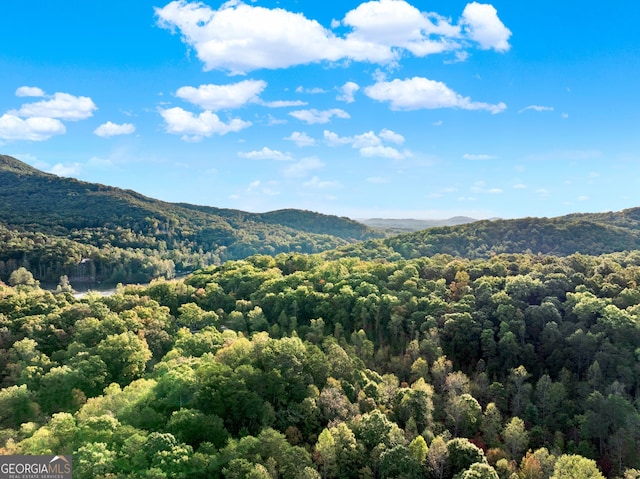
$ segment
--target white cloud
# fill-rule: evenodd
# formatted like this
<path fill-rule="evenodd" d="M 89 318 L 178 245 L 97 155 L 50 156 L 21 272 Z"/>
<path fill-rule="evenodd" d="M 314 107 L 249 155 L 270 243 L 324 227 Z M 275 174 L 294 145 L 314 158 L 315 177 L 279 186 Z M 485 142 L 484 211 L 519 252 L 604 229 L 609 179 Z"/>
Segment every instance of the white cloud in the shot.
<path fill-rule="evenodd" d="M 197 88 L 189 86 L 183 86 L 176 91 L 176 96 L 200 107 L 206 110 L 218 111 L 217 110 L 238 108 L 250 102 L 257 102 L 260 94 L 263 92 L 267 85 L 266 81 L 258 80 L 246 80 L 237 83 L 222 85 L 211 84 L 201 85 Z"/>
<path fill-rule="evenodd" d="M 260 101 L 259 103 L 263 106 L 270 108 L 280 108 L 287 107 L 302 106 L 307 105 L 307 102 L 302 101 L 298 100 L 278 100 L 274 101 Z"/>
<path fill-rule="evenodd" d="M 353 148 L 358 149 L 362 157 L 379 157 L 400 160 L 412 155 L 408 150 L 401 152 L 394 148 L 389 146 L 385 146 L 382 142 L 392 142 L 398 144 L 402 144 L 405 140 L 403 136 L 388 129 L 383 129 L 377 135 L 372 131 L 350 137 L 341 137 L 334 132 L 324 130 L 324 139 L 328 146 L 332 147 L 336 147 L 348 144 L 351 144 Z"/>
<path fill-rule="evenodd" d="M 368 132 L 354 136 L 351 141 L 353 148 L 360 149 L 369 147 L 380 146 L 382 142 L 381 138 L 376 135 L 372 130 Z"/>
<path fill-rule="evenodd" d="M 405 138 L 401 135 L 390 130 L 385 128 L 379 132 L 379 136 L 384 140 L 390 142 L 398 144 L 403 144 L 405 140 Z"/>
<path fill-rule="evenodd" d="M 323 135 L 324 135 L 324 139 L 328 146 L 333 147 L 341 146 L 342 145 L 352 143 L 353 139 L 349 137 L 341 137 L 337 134 L 328 130 L 324 130 Z"/>
<path fill-rule="evenodd" d="M 318 87 L 309 88 L 305 88 L 301 86 L 298 86 L 295 91 L 298 93 L 317 94 L 321 94 L 326 93 L 326 90 L 322 88 Z"/>
<path fill-rule="evenodd" d="M 227 1 L 217 11 L 202 3 L 190 3 L 185 0 L 177 0 L 155 10 L 160 26 L 174 32 L 180 32 L 183 42 L 194 49 L 205 70 L 221 69 L 236 75 L 263 68 L 274 69 L 319 62 L 359 61 L 381 64 L 392 64 L 400 59 L 405 50 L 419 57 L 440 52 L 462 50 L 469 46 L 470 40 L 479 44 L 481 48 L 505 51 L 509 49 L 508 38 L 512 33 L 501 23 L 493 6 L 474 3 L 467 5 L 458 25 L 435 13 L 421 11 L 404 0 L 377 0 L 365 2 L 347 13 L 342 21 L 333 20 L 330 27 L 335 29 L 341 25 L 347 30 L 344 36 L 337 35 L 315 20 L 281 8 L 272 9 L 246 4 L 238 0 Z"/>
<path fill-rule="evenodd" d="M 267 147 L 263 147 L 261 150 L 246 152 L 238 152 L 238 156 L 242 158 L 253 159 L 269 159 L 283 161 L 287 161 L 292 159 L 290 154 L 281 152 L 277 150 L 273 150 Z"/>
<path fill-rule="evenodd" d="M 72 121 L 82 120 L 91 117 L 97 108 L 91 98 L 82 96 L 76 96 L 66 93 L 57 92 L 50 99 L 22 105 L 20 109 L 16 112 L 8 112 L 17 116 L 26 117 L 38 117 L 55 118 L 63 120 Z"/>
<path fill-rule="evenodd" d="M 341 183 L 337 181 L 322 181 L 319 177 L 315 176 L 308 181 L 303 183 L 306 188 L 321 189 L 321 190 L 326 189 L 336 189 L 342 187 Z"/>
<path fill-rule="evenodd" d="M 444 63 L 447 64 L 452 64 L 466 62 L 470 55 L 468 51 L 464 50 L 459 50 L 454 53 L 454 57 L 453 59 L 445 60 Z"/>
<path fill-rule="evenodd" d="M 506 107 L 505 103 L 493 104 L 472 101 L 469 97 L 464 97 L 447 87 L 444 83 L 421 77 L 415 77 L 403 80 L 396 79 L 389 82 L 380 82 L 365 88 L 365 94 L 374 100 L 390 102 L 392 110 L 407 110 L 449 108 L 458 108 L 470 110 L 487 110 L 494 114 L 504 111 Z"/>
<path fill-rule="evenodd" d="M 290 12 L 280 8 L 271 9 L 248 5 L 235 1 L 224 3 L 219 10 L 214 10 L 201 3 L 191 3 L 182 0 L 172 2 L 162 8 L 156 8 L 160 26 L 173 30 L 177 29 L 181 32 L 183 41 L 194 48 L 198 57 L 205 65 L 205 70 L 222 69 L 237 75 L 260 68 L 282 68 L 325 60 L 336 61 L 346 57 L 356 57 L 361 60 L 372 58 L 379 59 L 380 52 L 356 51 L 315 20 L 307 19 L 303 14 Z"/>
<path fill-rule="evenodd" d="M 403 153 L 392 147 L 385 146 L 381 145 L 371 146 L 364 147 L 359 150 L 361 155 L 364 157 L 376 157 L 392 159 L 396 160 L 400 160 L 405 158 L 408 156 L 407 152 Z"/>
<path fill-rule="evenodd" d="M 569 114 L 565 113 L 562 113 L 561 116 L 563 119 L 567 119 L 569 118 Z"/>
<path fill-rule="evenodd" d="M 353 43 L 360 42 L 364 45 L 387 49 L 387 55 L 392 58 L 397 54 L 393 47 L 400 47 L 406 49 L 418 57 L 453 49 L 459 46 L 457 42 L 450 40 L 459 36 L 461 28 L 452 25 L 444 18 L 434 14 L 426 14 L 403 0 L 380 0 L 365 2 L 347 13 L 342 23 L 353 28 L 353 32 L 347 35 L 347 41 Z"/>
<path fill-rule="evenodd" d="M 60 176 L 68 177 L 73 176 L 77 176 L 81 173 L 82 165 L 78 163 L 74 163 L 69 165 L 61 164 L 63 163 L 58 163 L 51 168 L 48 172 Z"/>
<path fill-rule="evenodd" d="M 345 103 L 350 103 L 354 102 L 354 94 L 360 89 L 359 85 L 354 82 L 349 81 L 345 83 L 340 89 L 341 93 L 336 97 L 337 100 L 347 102 Z"/>
<path fill-rule="evenodd" d="M 499 188 L 486 188 L 486 183 L 483 181 L 477 181 L 471 186 L 470 190 L 475 193 L 492 194 L 498 194 L 503 193 L 503 190 Z"/>
<path fill-rule="evenodd" d="M 224 135 L 230 132 L 236 132 L 241 130 L 250 126 L 252 122 L 247 122 L 236 118 L 225 124 L 218 116 L 210 111 L 205 111 L 198 115 L 178 107 L 176 107 L 159 111 L 166 123 L 166 132 L 173 134 L 182 134 L 185 141 L 198 141 L 205 137 L 209 137 L 214 134 L 219 135 Z"/>
<path fill-rule="evenodd" d="M 515 189 L 526 189 L 527 187 L 528 186 L 522 183 L 517 183 L 512 186 Z"/>
<path fill-rule="evenodd" d="M 17 116 L 9 114 L 5 114 L 0 117 L 0 139 L 7 140 L 17 140 L 40 141 L 46 140 L 55 135 L 65 134 L 66 128 L 59 120 L 53 118 L 39 117 L 28 118 L 23 120 Z"/>
<path fill-rule="evenodd" d="M 554 107 L 545 106 L 537 105 L 530 105 L 518 111 L 518 113 L 522 113 L 526 111 L 532 110 L 538 112 L 554 111 Z"/>
<path fill-rule="evenodd" d="M 108 121 L 94 130 L 94 134 L 103 138 L 119 135 L 126 135 L 131 134 L 135 132 L 135 126 L 129 123 L 119 124 L 114 123 L 110 121 Z"/>
<path fill-rule="evenodd" d="M 497 156 L 484 154 L 464 154 L 461 158 L 468 160 L 487 160 L 499 158 Z"/>
<path fill-rule="evenodd" d="M 307 157 L 309 158 L 304 158 L 290 165 L 282 171 L 285 177 L 295 178 L 299 178 L 303 177 L 308 176 L 311 171 L 323 168 L 326 165 L 317 158 L 313 157 Z"/>
<path fill-rule="evenodd" d="M 304 132 L 294 131 L 289 137 L 285 137 L 284 140 L 292 141 L 299 147 L 313 146 L 316 144 L 316 140 L 314 138 L 310 137 Z"/>
<path fill-rule="evenodd" d="M 466 27 L 470 39 L 477 42 L 482 49 L 493 49 L 500 52 L 504 52 L 510 50 L 510 45 L 508 41 L 512 33 L 502 22 L 498 17 L 495 7 L 489 4 L 481 4 L 476 2 L 468 3 L 463 12 L 462 20 Z"/>
<path fill-rule="evenodd" d="M 37 87 L 22 86 L 16 90 L 15 95 L 19 97 L 42 97 L 46 95 L 43 90 Z"/>
<path fill-rule="evenodd" d="M 576 198 L 578 199 L 576 200 L 581 201 L 586 201 L 590 199 L 590 197 L 585 195 L 582 195 Z"/>
<path fill-rule="evenodd" d="M 349 114 L 343 110 L 335 108 L 333 109 L 325 110 L 321 111 L 316 109 L 303 110 L 299 110 L 291 112 L 288 114 L 294 117 L 309 124 L 322 124 L 330 122 L 331 118 L 334 117 L 345 119 L 351 118 Z"/>

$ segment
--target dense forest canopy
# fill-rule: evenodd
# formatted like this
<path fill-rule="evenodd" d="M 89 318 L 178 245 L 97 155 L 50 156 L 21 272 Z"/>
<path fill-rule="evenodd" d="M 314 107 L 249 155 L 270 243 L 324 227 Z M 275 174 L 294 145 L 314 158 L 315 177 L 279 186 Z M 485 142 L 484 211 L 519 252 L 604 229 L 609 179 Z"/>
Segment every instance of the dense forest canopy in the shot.
<path fill-rule="evenodd" d="M 203 269 L 181 281 L 156 281 L 146 287 L 122 287 L 110 298 L 91 294 L 78 300 L 62 285 L 56 293 L 41 290 L 28 270 L 15 271 L 8 285 L 0 285 L 0 442 L 3 454 L 72 454 L 77 478 L 256 478 L 497 478 L 638 477 L 640 465 L 640 415 L 637 401 L 640 390 L 640 252 L 592 256 L 497 255 L 488 259 L 464 259 L 443 255 L 391 262 L 294 254 L 259 255 Z"/>

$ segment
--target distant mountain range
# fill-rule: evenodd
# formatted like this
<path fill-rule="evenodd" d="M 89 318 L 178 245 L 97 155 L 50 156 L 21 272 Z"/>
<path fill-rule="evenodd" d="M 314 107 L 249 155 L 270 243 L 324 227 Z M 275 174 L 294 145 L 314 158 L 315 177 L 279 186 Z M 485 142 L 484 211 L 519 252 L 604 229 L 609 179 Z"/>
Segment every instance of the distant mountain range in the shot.
<path fill-rule="evenodd" d="M 448 226 L 452 226 L 470 223 L 478 221 L 477 219 L 463 216 L 457 216 L 452 218 L 437 220 L 403 219 L 394 219 L 374 218 L 357 220 L 370 227 L 375 228 L 382 229 L 388 232 L 400 233 L 417 231 L 433 227 Z"/>

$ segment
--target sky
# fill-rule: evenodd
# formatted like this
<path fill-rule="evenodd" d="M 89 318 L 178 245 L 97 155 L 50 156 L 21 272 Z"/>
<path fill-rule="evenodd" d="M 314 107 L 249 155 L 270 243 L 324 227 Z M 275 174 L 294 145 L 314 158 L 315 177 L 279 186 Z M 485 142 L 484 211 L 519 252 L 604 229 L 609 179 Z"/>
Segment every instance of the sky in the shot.
<path fill-rule="evenodd" d="M 637 87 L 640 76 L 640 2 L 551 1 L 526 2 L 503 0 L 484 3 L 453 0 L 295 1 L 256 0 L 220 2 L 125 0 L 37 0 L 0 3 L 0 151 L 50 173 L 133 190 L 157 199 L 257 212 L 296 208 L 355 218 L 401 218 L 438 219 L 461 215 L 477 218 L 540 216 L 552 217 L 575 212 L 615 211 L 640 206 L 640 92 Z"/>

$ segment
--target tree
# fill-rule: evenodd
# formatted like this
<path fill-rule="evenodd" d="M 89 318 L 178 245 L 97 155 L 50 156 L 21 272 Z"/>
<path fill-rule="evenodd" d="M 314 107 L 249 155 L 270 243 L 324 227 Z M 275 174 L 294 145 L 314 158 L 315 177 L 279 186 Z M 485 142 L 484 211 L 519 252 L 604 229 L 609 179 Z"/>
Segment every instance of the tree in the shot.
<path fill-rule="evenodd" d="M 597 467 L 595 461 L 583 457 L 579 455 L 569 455 L 563 454 L 557 459 L 551 479 L 565 479 L 569 478 L 574 479 L 604 479 L 604 477 Z"/>
<path fill-rule="evenodd" d="M 477 400 L 470 395 L 465 393 L 459 396 L 455 395 L 450 395 L 445 406 L 445 411 L 447 415 L 448 422 L 451 426 L 451 429 L 454 436 L 459 436 L 472 437 L 478 430 L 482 416 L 482 409 Z"/>
<path fill-rule="evenodd" d="M 412 456 L 409 449 L 403 445 L 396 445 L 393 448 L 386 450 L 380 455 L 379 468 L 380 477 L 386 479 L 386 478 L 411 479 L 417 477 L 421 472 L 420 462 Z"/>
<path fill-rule="evenodd" d="M 449 460 L 451 467 L 451 474 L 455 476 L 457 474 L 467 469 L 473 464 L 479 462 L 486 463 L 486 459 L 481 449 L 476 446 L 464 438 L 454 438 L 446 443 Z"/>
<path fill-rule="evenodd" d="M 10 286 L 20 286 L 35 287 L 39 286 L 39 282 L 34 279 L 33 274 L 24 267 L 21 267 L 16 270 L 12 272 L 10 276 L 8 281 Z"/>
<path fill-rule="evenodd" d="M 437 436 L 431 443 L 427 452 L 427 463 L 431 472 L 436 479 L 443 479 L 447 473 L 450 467 L 449 454 L 445 440 L 441 436 Z"/>
<path fill-rule="evenodd" d="M 517 460 L 524 452 L 528 444 L 528 434 L 525 428 L 524 421 L 517 417 L 513 417 L 506 425 L 503 431 L 503 436 L 505 445 L 512 459 Z"/>
<path fill-rule="evenodd" d="M 335 477 L 337 473 L 336 448 L 335 441 L 332 434 L 328 429 L 324 429 L 318 437 L 315 447 L 316 455 L 314 460 L 319 465 L 322 476 L 323 479 Z"/>
<path fill-rule="evenodd" d="M 499 479 L 498 475 L 494 468 L 488 464 L 484 463 L 474 463 L 460 475 L 460 479 Z"/>
<path fill-rule="evenodd" d="M 107 366 L 108 371 L 112 380 L 124 385 L 139 377 L 145 370 L 147 361 L 153 356 L 149 349 L 145 340 L 140 338 L 130 331 L 119 334 L 110 335 L 98 344 L 96 351 Z"/>
<path fill-rule="evenodd" d="M 428 448 L 423 436 L 419 435 L 411 441 L 408 447 L 409 451 L 412 456 L 417 462 L 421 464 L 425 463 L 427 456 Z"/>
<path fill-rule="evenodd" d="M 502 423 L 502 416 L 495 403 L 492 402 L 487 405 L 485 410 L 481 428 L 484 438 L 485 443 L 490 447 L 497 447 L 500 443 L 500 434 L 503 428 Z"/>
<path fill-rule="evenodd" d="M 36 420 L 40 414 L 40 409 L 38 405 L 34 400 L 34 394 L 29 390 L 25 384 L 20 386 L 11 386 L 4 389 L 0 389 L 0 427 L 17 429 L 23 423 Z"/>

